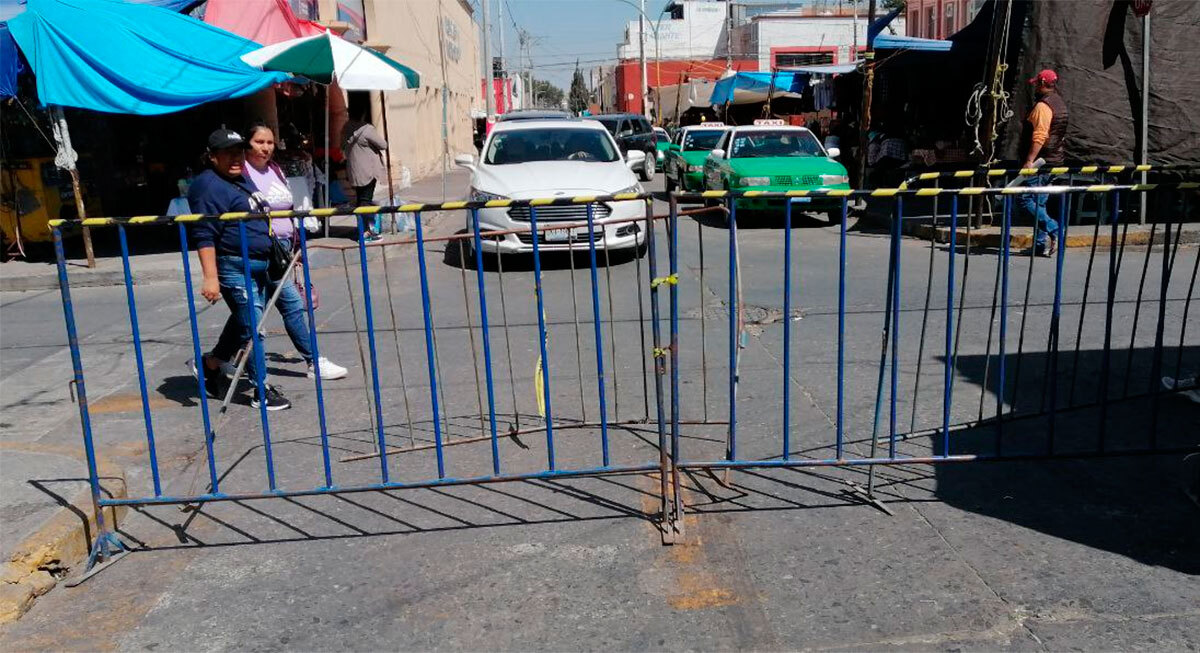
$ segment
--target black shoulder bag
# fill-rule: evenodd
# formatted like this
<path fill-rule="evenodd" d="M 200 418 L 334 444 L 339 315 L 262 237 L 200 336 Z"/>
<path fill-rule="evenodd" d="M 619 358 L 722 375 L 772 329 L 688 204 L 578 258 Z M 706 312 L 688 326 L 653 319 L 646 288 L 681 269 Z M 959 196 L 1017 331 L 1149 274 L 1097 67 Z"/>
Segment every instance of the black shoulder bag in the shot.
<path fill-rule="evenodd" d="M 273 280 L 278 280 L 284 277 L 292 263 L 292 248 L 290 242 L 286 243 L 280 239 L 276 238 L 269 217 L 267 217 L 270 239 L 270 247 L 268 253 L 268 276 Z M 259 213 L 269 214 L 269 208 L 263 199 L 253 191 L 236 182 L 230 182 L 248 195 L 252 204 L 251 209 L 257 209 Z"/>

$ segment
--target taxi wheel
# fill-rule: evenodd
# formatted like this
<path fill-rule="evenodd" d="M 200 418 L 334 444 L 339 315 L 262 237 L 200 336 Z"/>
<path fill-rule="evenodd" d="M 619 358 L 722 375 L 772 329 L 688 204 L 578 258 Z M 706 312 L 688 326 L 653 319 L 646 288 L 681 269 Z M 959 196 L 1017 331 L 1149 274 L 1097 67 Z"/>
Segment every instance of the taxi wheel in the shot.
<path fill-rule="evenodd" d="M 647 151 L 646 155 L 640 175 L 641 182 L 650 182 L 654 179 L 656 164 L 656 156 L 654 151 Z"/>

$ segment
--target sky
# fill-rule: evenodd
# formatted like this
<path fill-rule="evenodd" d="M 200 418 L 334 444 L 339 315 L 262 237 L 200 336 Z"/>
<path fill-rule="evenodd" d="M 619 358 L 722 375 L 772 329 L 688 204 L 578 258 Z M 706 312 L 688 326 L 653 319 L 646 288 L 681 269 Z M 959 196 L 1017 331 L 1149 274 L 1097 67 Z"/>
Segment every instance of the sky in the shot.
<path fill-rule="evenodd" d="M 638 18 L 637 9 L 618 0 L 489 0 L 495 17 L 498 4 L 504 3 L 505 53 L 510 71 L 517 65 L 518 44 L 514 22 L 529 32 L 537 42 L 531 47 L 535 76 L 568 90 L 577 57 L 584 72 L 604 61 L 615 61 L 618 42 L 622 42 L 625 23 Z M 652 18 L 656 18 L 668 0 L 646 0 L 646 13 Z M 493 41 L 493 56 L 499 56 L 498 39 Z"/>

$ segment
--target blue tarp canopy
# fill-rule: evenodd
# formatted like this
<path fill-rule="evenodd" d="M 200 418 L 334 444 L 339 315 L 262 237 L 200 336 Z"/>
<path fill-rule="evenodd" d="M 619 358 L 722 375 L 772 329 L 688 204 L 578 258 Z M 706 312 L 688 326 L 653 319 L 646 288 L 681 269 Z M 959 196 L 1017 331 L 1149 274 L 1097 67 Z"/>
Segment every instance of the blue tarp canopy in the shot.
<path fill-rule="evenodd" d="M 261 47 L 252 41 L 159 6 L 116 0 L 28 0 L 25 11 L 8 22 L 9 29 L 36 77 L 39 100 L 44 104 L 74 107 L 112 113 L 151 115 L 175 112 L 209 102 L 244 96 L 289 78 L 285 73 L 260 71 L 242 62 L 238 57 Z M 192 3 L 153 0 L 158 4 L 187 6 Z"/>
<path fill-rule="evenodd" d="M 868 29 L 868 41 L 876 50 L 910 50 L 932 52 L 947 52 L 951 50 L 952 42 L 948 40 L 933 39 L 887 34 L 881 33 L 899 14 L 901 9 L 896 9 L 886 15 L 877 19 Z"/>
<path fill-rule="evenodd" d="M 765 101 L 769 97 L 800 97 L 808 78 L 806 74 L 791 72 L 738 72 L 722 79 L 715 84 L 709 101 L 712 105 L 752 103 Z"/>

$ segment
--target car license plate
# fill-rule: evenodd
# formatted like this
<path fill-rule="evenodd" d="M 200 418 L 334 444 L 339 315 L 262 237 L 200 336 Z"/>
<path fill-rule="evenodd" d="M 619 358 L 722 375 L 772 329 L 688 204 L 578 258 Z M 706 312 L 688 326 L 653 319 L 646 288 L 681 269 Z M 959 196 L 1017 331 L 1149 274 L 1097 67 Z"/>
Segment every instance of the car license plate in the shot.
<path fill-rule="evenodd" d="M 544 232 L 544 240 L 549 243 L 564 243 L 570 241 L 573 237 L 577 238 L 582 237 L 586 238 L 586 228 L 578 228 L 574 229 L 549 229 Z"/>

